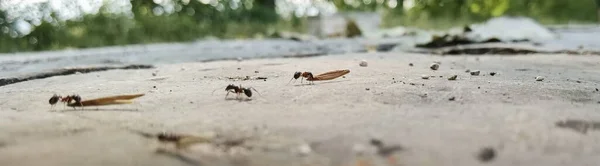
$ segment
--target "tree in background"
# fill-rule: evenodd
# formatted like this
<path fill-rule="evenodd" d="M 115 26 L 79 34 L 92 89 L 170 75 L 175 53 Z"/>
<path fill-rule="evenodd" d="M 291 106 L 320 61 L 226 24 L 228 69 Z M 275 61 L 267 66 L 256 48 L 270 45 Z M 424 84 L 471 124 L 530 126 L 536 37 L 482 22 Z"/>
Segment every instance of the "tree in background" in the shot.
<path fill-rule="evenodd" d="M 190 41 L 209 36 L 224 38 L 247 38 L 252 37 L 256 34 L 267 34 L 275 30 L 288 29 L 298 30 L 302 22 L 302 18 L 294 17 L 287 23 L 282 20 L 276 11 L 275 0 L 180 0 L 164 1 L 165 3 L 157 4 L 150 0 L 130 0 L 132 17 L 128 15 L 110 13 L 105 8 L 101 8 L 99 13 L 86 15 L 76 20 L 59 21 L 52 10 L 50 18 L 36 24 L 33 20 L 24 20 L 35 26 L 32 32 L 24 36 L 15 32 L 15 20 L 9 20 L 6 11 L 0 10 L 0 52 L 34 51 L 70 48 L 81 48 L 116 45 Z M 401 25 L 425 28 L 431 27 L 444 28 L 448 26 L 460 26 L 472 22 L 484 21 L 490 18 L 504 15 L 521 16 L 528 16 L 544 23 L 563 23 L 575 21 L 597 21 L 600 17 L 591 13 L 598 13 L 599 0 L 444 0 L 327 0 L 337 7 L 338 11 L 375 11 L 385 13 L 383 24 L 387 27 Z M 39 3 L 40 7 L 34 9 L 43 12 L 50 10 L 47 2 Z M 404 2 L 413 2 L 411 8 L 404 6 Z"/>

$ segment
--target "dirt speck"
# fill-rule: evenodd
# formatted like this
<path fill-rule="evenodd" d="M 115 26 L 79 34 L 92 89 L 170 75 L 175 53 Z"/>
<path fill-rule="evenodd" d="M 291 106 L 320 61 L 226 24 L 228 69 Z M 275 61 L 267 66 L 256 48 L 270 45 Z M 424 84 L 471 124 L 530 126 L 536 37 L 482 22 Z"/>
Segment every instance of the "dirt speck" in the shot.
<path fill-rule="evenodd" d="M 600 122 L 596 121 L 579 120 L 569 119 L 568 120 L 560 121 L 556 122 L 555 125 L 556 127 L 563 128 L 567 128 L 573 130 L 582 134 L 586 134 L 589 130 L 600 130 Z"/>
<path fill-rule="evenodd" d="M 455 97 L 453 96 L 448 99 L 450 101 L 455 101 Z"/>
<path fill-rule="evenodd" d="M 495 158 L 496 154 L 495 149 L 494 149 L 490 147 L 484 147 L 486 148 L 481 149 L 477 157 L 481 162 L 489 162 L 491 161 Z"/>
<path fill-rule="evenodd" d="M 452 80 L 450 81 L 455 80 L 457 79 L 457 75 L 453 75 L 449 77 L 448 80 Z"/>

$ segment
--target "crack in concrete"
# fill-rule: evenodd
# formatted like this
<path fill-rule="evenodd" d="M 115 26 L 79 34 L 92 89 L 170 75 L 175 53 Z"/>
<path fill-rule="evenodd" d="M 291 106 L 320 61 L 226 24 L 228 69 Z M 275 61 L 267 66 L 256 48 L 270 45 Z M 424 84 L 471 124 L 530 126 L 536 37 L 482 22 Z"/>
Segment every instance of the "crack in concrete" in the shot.
<path fill-rule="evenodd" d="M 31 80 L 42 79 L 51 77 L 56 76 L 70 75 L 80 73 L 87 73 L 104 71 L 111 70 L 115 70 L 120 69 L 124 70 L 131 69 L 150 69 L 155 67 L 151 65 L 125 65 L 127 66 L 111 67 L 99 67 L 79 68 L 61 69 L 45 73 L 34 74 L 34 75 L 17 78 L 4 78 L 0 79 L 0 86 L 3 86 Z"/>

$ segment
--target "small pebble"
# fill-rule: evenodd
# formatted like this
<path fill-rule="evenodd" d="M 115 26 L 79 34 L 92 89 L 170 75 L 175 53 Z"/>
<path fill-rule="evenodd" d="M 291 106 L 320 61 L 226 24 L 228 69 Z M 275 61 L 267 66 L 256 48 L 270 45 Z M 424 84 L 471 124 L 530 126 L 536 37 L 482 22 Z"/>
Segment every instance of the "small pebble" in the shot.
<path fill-rule="evenodd" d="M 371 89 L 369 88 L 365 88 L 365 90 L 369 91 Z"/>
<path fill-rule="evenodd" d="M 433 63 L 432 65 L 431 63 L 430 69 L 434 70 L 438 70 L 439 68 L 439 64 L 437 63 Z"/>
<path fill-rule="evenodd" d="M 410 67 L 414 66 L 413 63 L 409 63 L 409 66 L 412 66 Z"/>
<path fill-rule="evenodd" d="M 454 95 L 453 97 L 451 97 L 450 96 L 449 101 L 454 101 L 455 99 Z"/>
<path fill-rule="evenodd" d="M 426 75 L 422 75 L 421 78 L 424 79 L 429 79 L 430 76 Z"/>
<path fill-rule="evenodd" d="M 312 152 L 312 148 L 307 144 L 302 144 L 304 145 L 300 145 L 298 148 L 298 152 L 302 155 L 307 155 Z"/>
<path fill-rule="evenodd" d="M 241 70 L 241 68 L 237 68 L 237 70 Z"/>
<path fill-rule="evenodd" d="M 476 87 L 479 89 L 480 89 L 480 87 Z"/>
<path fill-rule="evenodd" d="M 543 81 L 544 79 L 544 77 L 542 76 L 539 76 L 535 77 L 535 80 L 538 81 Z"/>
<path fill-rule="evenodd" d="M 452 75 L 452 76 L 447 79 L 449 80 L 456 80 L 457 79 L 457 75 Z"/>
<path fill-rule="evenodd" d="M 471 71 L 470 74 L 473 76 L 477 76 L 481 73 L 480 72 L 479 70 L 473 70 L 475 71 Z"/>
<path fill-rule="evenodd" d="M 152 73 L 152 76 L 157 76 L 157 74 L 156 73 Z"/>
<path fill-rule="evenodd" d="M 363 67 L 367 67 L 368 66 L 368 62 L 367 64 L 366 60 L 362 60 L 359 64 L 359 66 Z"/>
<path fill-rule="evenodd" d="M 579 80 L 576 81 L 577 83 L 581 83 L 581 81 Z"/>
<path fill-rule="evenodd" d="M 415 83 L 408 83 L 411 85 L 415 85 Z"/>
<path fill-rule="evenodd" d="M 464 72 L 469 73 L 470 73 L 470 69 L 468 69 Z"/>
<path fill-rule="evenodd" d="M 181 69 L 180 67 L 180 71 L 182 71 L 186 70 L 186 69 L 182 67 Z"/>
<path fill-rule="evenodd" d="M 156 88 L 156 86 L 153 86 L 153 88 Z"/>
<path fill-rule="evenodd" d="M 439 76 L 441 78 L 444 76 Z"/>
<path fill-rule="evenodd" d="M 496 153 L 494 149 L 490 147 L 485 147 L 487 148 L 484 148 L 479 152 L 478 159 L 483 162 L 488 162 L 494 159 L 496 155 Z"/>
<path fill-rule="evenodd" d="M 597 91 L 599 91 L 599 89 L 597 88 L 594 89 Z"/>
<path fill-rule="evenodd" d="M 495 76 L 496 74 L 496 72 L 491 72 L 489 73 L 491 76 Z"/>
<path fill-rule="evenodd" d="M 255 73 L 259 73 L 259 71 L 254 71 Z"/>

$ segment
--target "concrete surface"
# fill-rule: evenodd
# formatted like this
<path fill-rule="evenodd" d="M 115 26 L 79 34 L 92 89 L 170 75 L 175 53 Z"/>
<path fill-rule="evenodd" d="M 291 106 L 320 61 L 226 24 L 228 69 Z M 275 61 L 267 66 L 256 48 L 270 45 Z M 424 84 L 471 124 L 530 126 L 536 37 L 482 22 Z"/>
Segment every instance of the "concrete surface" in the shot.
<path fill-rule="evenodd" d="M 391 165 L 384 159 L 376 157 L 368 139 L 377 138 L 388 144 L 401 145 L 405 149 L 393 155 L 398 165 L 458 165 L 465 166 L 488 165 L 500 166 L 511 165 L 579 166 L 600 164 L 600 132 L 591 130 L 585 134 L 566 128 L 556 127 L 555 123 L 564 119 L 600 120 L 600 85 L 600 56 L 541 55 L 487 56 L 436 56 L 402 53 L 360 53 L 296 59 L 271 59 L 201 63 L 183 63 L 159 65 L 157 69 L 135 70 L 118 70 L 47 78 L 8 85 L 0 88 L 0 152 L 0 166 L 57 165 L 233 165 L 360 165 L 358 151 L 373 165 Z M 193 150 L 181 153 L 203 163 L 187 162 L 178 157 L 153 153 L 159 145 L 125 129 L 133 129 L 147 132 L 210 133 L 238 134 L 247 133 L 257 136 L 252 146 L 256 147 L 239 153 L 229 152 L 222 154 L 208 148 L 202 153 Z M 133 104 L 87 108 L 82 111 L 64 107 L 59 103 L 52 112 L 47 100 L 55 93 L 60 95 L 79 94 L 85 99 L 121 94 L 146 93 Z M 300 80 L 287 84 L 295 71 L 310 71 L 316 74 L 336 69 L 351 69 L 350 73 L 343 78 L 301 86 Z M 225 87 L 229 84 L 254 87 L 261 93 L 248 100 L 235 100 L 232 94 L 225 100 Z M 497 152 L 495 158 L 487 163 L 480 162 L 476 156 L 482 147 L 493 147 Z M 267 80 L 230 80 L 226 77 L 267 77 Z M 428 67 L 436 61 L 441 62 L 440 69 L 433 71 Z M 465 69 L 482 71 L 479 76 L 471 76 Z M 368 67 L 360 67 L 359 62 L 364 59 L 368 62 Z M 449 82 L 448 77 L 455 74 L 459 76 L 457 80 Z M 544 81 L 536 81 L 535 76 L 545 76 Z M 433 75 L 428 79 L 421 79 L 422 75 Z M 497 72 L 493 77 L 488 72 Z"/>

